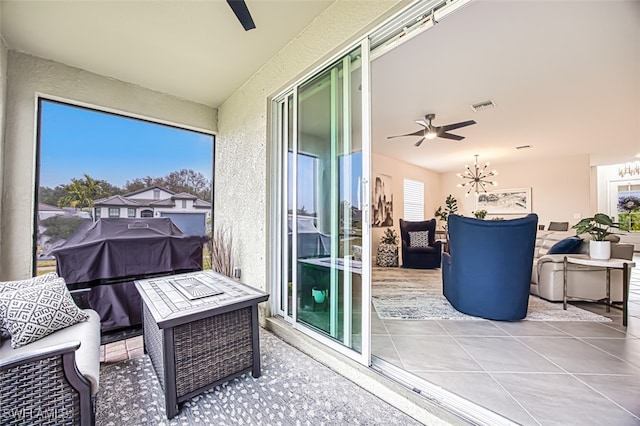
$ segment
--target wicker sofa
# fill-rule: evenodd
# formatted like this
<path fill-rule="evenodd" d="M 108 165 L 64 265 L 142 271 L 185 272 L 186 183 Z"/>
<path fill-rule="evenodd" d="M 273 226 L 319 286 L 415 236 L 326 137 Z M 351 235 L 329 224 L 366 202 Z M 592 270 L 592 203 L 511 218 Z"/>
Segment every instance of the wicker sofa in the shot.
<path fill-rule="evenodd" d="M 575 236 L 575 231 L 538 231 L 537 236 L 531 278 L 530 293 L 551 301 L 563 301 L 564 276 L 563 261 L 565 254 L 547 254 L 550 248 L 559 241 L 571 236 Z M 582 298 L 592 300 L 599 300 L 605 298 L 606 294 L 605 284 L 606 280 L 606 269 L 572 264 L 568 267 L 567 294 L 573 298 Z M 613 236 L 611 252 L 612 257 L 632 260 L 633 255 L 633 244 L 619 244 L 617 236 Z M 611 270 L 611 300 L 617 302 L 622 301 L 622 270 Z M 588 257 L 589 235 L 581 235 L 584 241 L 576 254 L 570 254 L 574 257 Z"/>
<path fill-rule="evenodd" d="M 41 339 L 15 349 L 12 348 L 9 340 L 0 340 L 0 393 L 2 397 L 0 417 L 2 425 L 38 425 L 42 424 L 93 425 L 95 416 L 94 398 L 98 390 L 99 375 L 100 318 L 94 310 L 84 310 L 90 316 L 88 320 L 57 331 Z"/>

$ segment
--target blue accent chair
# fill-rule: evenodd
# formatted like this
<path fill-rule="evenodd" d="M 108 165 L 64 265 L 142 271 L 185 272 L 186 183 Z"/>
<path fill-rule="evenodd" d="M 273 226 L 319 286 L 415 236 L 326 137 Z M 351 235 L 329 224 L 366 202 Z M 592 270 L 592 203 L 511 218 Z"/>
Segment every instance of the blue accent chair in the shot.
<path fill-rule="evenodd" d="M 432 269 L 439 268 L 441 264 L 442 242 L 435 240 L 436 222 L 435 218 L 427 221 L 405 221 L 399 218 L 399 224 L 402 246 L 402 267 L 406 268 L 425 269 Z M 415 232 L 418 231 L 428 231 L 428 247 L 412 247 L 410 244 L 410 232 Z"/>
<path fill-rule="evenodd" d="M 443 253 L 442 272 L 444 295 L 457 310 L 466 314 L 493 320 L 519 320 L 526 317 L 527 311 L 538 218 L 536 214 L 530 214 L 523 218 L 493 221 L 450 215 L 448 219 L 449 245 L 449 253 Z"/>

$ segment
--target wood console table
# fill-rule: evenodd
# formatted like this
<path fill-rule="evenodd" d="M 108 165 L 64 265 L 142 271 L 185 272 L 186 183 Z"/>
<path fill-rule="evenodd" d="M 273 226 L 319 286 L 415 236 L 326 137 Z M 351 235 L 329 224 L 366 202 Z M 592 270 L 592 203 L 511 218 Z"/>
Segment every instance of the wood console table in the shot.
<path fill-rule="evenodd" d="M 567 272 L 569 263 L 595 267 L 606 268 L 606 295 L 604 302 L 607 308 L 608 313 L 611 307 L 618 309 L 622 309 L 623 313 L 623 326 L 627 325 L 628 310 L 629 276 L 629 269 L 635 266 L 635 262 L 624 259 L 611 258 L 606 260 L 587 258 L 583 258 L 564 256 L 563 291 L 563 306 L 566 311 L 568 298 L 567 292 L 568 282 Z M 623 298 L 622 307 L 617 306 L 611 302 L 610 291 L 610 275 L 611 269 L 622 269 L 623 273 Z"/>
<path fill-rule="evenodd" d="M 206 390 L 250 371 L 255 378 L 260 376 L 260 357 L 257 304 L 268 300 L 268 294 L 209 270 L 136 281 L 135 285 L 143 299 L 143 321 L 144 343 L 161 386 L 164 390 L 167 418 L 171 419 L 179 412 L 178 404 L 190 399 Z M 201 295 L 214 293 L 205 297 Z"/>

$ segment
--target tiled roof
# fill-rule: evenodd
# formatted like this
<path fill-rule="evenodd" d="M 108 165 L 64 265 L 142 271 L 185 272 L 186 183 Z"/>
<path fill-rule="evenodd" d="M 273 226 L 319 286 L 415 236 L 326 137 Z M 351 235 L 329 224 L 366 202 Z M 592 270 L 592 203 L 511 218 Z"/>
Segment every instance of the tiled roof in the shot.
<path fill-rule="evenodd" d="M 125 197 L 120 195 L 116 195 L 107 198 L 96 200 L 94 202 L 94 206 L 129 206 L 138 207 L 142 205 L 139 202 L 125 198 Z"/>
<path fill-rule="evenodd" d="M 196 196 L 185 192 L 181 192 L 181 193 L 173 195 L 171 198 L 174 199 L 190 199 L 194 200 L 198 198 Z"/>
<path fill-rule="evenodd" d="M 194 202 L 194 207 L 199 208 L 211 208 L 212 204 L 208 202 L 200 199 L 196 199 Z"/>
<path fill-rule="evenodd" d="M 63 210 L 55 206 L 53 206 L 43 203 L 38 203 L 38 211 L 63 211 Z"/>

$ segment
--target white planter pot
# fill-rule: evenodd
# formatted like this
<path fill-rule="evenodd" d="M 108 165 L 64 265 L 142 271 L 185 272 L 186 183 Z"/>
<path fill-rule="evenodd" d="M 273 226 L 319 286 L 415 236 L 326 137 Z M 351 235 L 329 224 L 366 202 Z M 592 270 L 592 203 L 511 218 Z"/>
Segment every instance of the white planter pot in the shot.
<path fill-rule="evenodd" d="M 611 241 L 597 241 L 591 240 L 589 244 L 589 254 L 592 259 L 606 260 L 611 257 Z"/>

